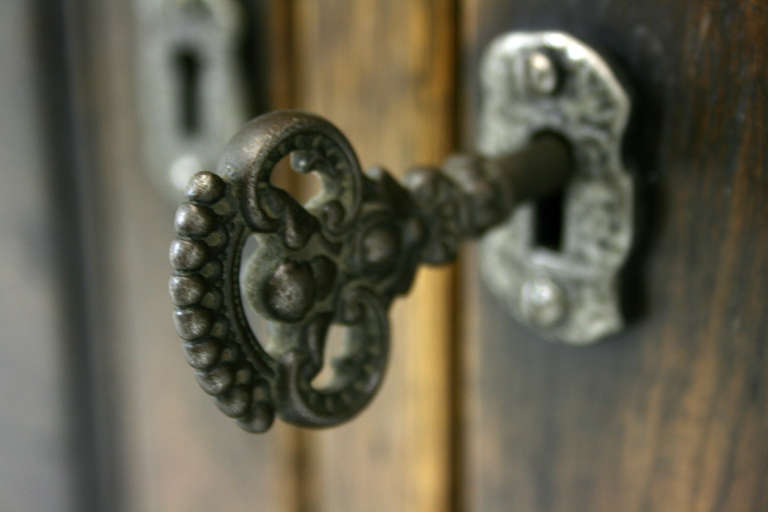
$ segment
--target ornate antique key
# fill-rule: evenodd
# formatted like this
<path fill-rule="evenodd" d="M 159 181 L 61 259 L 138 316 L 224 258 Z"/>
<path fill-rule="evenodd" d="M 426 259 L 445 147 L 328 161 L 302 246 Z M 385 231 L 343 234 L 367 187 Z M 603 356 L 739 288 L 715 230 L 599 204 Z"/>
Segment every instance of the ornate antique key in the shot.
<path fill-rule="evenodd" d="M 561 33 L 510 35 L 492 44 L 484 68 L 488 94 L 481 124 L 481 155 L 451 156 L 441 168 L 416 168 L 400 184 L 382 169 L 361 170 L 356 155 L 344 135 L 325 119 L 300 111 L 275 111 L 251 121 L 234 137 L 220 159 L 216 172 L 198 172 L 189 183 L 186 202 L 177 209 L 175 220 L 177 239 L 171 243 L 170 295 L 175 306 L 175 324 L 202 389 L 214 396 L 220 409 L 249 431 L 268 430 L 276 414 L 287 422 L 314 427 L 332 426 L 351 418 L 371 400 L 383 379 L 389 351 L 388 309 L 394 297 L 408 291 L 419 263 L 438 264 L 454 260 L 461 240 L 476 237 L 512 218 L 510 224 L 495 233 L 490 257 L 503 260 L 505 286 L 515 291 L 509 300 L 514 315 L 546 335 L 573 343 L 587 343 L 617 329 L 621 324 L 615 304 L 615 274 L 630 243 L 628 182 L 617 153 L 628 110 L 628 99 L 609 70 L 591 50 Z M 565 245 L 560 253 L 536 249 L 520 232 L 520 213 L 528 202 L 558 189 L 566 190 Z M 317 172 L 322 182 L 322 192 L 303 205 L 271 182 L 272 169 L 286 156 L 297 173 Z M 332 324 L 347 326 L 344 354 L 333 362 L 331 383 L 319 389 L 312 382 L 322 368 L 326 336 Z M 249 305 L 265 325 L 263 339 L 257 339 L 245 313 Z M 243 248 L 249 238 L 256 248 L 244 262 Z M 499 236 L 514 237 L 499 246 Z"/>

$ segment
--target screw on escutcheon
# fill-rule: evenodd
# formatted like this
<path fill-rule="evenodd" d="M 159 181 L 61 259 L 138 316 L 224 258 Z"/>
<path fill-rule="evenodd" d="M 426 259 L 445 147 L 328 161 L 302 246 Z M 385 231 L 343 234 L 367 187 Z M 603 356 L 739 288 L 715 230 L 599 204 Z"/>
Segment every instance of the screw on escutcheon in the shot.
<path fill-rule="evenodd" d="M 565 291 L 549 277 L 535 277 L 525 282 L 522 286 L 520 292 L 520 311 L 527 322 L 541 328 L 553 327 L 561 321 L 565 315 L 567 307 L 567 300 Z"/>
<path fill-rule="evenodd" d="M 555 63 L 549 55 L 542 51 L 534 51 L 528 56 L 527 63 L 527 80 L 529 88 L 536 93 L 543 95 L 550 95 L 554 93 L 559 85 L 559 79 L 557 67 Z"/>

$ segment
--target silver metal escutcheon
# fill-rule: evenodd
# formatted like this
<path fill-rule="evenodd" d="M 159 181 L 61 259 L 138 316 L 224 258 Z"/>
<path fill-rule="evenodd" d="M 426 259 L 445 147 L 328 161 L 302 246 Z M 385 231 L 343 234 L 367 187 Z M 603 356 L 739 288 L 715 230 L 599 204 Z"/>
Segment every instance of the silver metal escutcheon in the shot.
<path fill-rule="evenodd" d="M 514 317 L 544 337 L 575 345 L 590 344 L 620 329 L 623 325 L 617 286 L 617 275 L 630 250 L 633 234 L 633 182 L 621 161 L 621 144 L 630 111 L 630 97 L 609 66 L 594 50 L 570 36 L 556 32 L 507 33 L 493 41 L 487 50 L 482 65 L 483 105 L 479 126 L 478 152 L 488 157 L 507 154 L 525 146 L 535 134 L 545 131 L 555 132 L 570 140 L 575 168 L 563 195 L 562 239 L 558 250 L 537 246 L 534 233 L 535 211 L 532 203 L 521 205 L 506 223 L 486 235 L 481 242 L 481 270 L 489 287 L 508 307 Z"/>
<path fill-rule="evenodd" d="M 243 17 L 239 4 L 231 0 L 134 0 L 139 21 L 139 43 L 137 47 L 137 106 L 140 112 L 141 146 L 143 163 L 156 188 L 174 202 L 184 197 L 185 188 L 191 176 L 202 169 L 213 168 L 223 146 L 247 120 L 243 75 L 237 63 L 237 51 Z"/>

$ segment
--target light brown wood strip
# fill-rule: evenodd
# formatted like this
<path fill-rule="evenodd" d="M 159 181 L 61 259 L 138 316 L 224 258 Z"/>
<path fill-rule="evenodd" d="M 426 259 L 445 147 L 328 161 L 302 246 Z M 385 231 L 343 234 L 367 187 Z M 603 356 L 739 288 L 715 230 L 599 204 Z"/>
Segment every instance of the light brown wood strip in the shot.
<path fill-rule="evenodd" d="M 297 76 L 295 52 L 297 24 L 294 1 L 278 0 L 267 0 L 265 4 L 267 25 L 267 38 L 261 42 L 267 47 L 266 78 L 268 82 L 269 109 L 288 109 L 296 107 L 296 84 Z M 310 469 L 308 464 L 310 453 L 308 449 L 306 437 L 301 430 L 277 421 L 276 426 L 279 457 L 277 462 L 279 470 L 278 496 L 279 510 L 287 512 L 301 512 L 309 510 L 312 500 L 309 494 L 311 490 L 307 473 Z M 295 173 L 291 172 L 282 161 L 280 167 L 273 175 L 274 184 L 300 197 L 303 193 L 302 184 Z"/>
<path fill-rule="evenodd" d="M 454 62 L 455 12 L 451 1 L 392 2 L 384 0 L 338 1 L 297 3 L 297 32 L 298 106 L 326 116 L 347 134 L 365 166 L 382 163 L 396 175 L 415 163 L 439 163 L 451 149 L 454 130 Z M 310 433 L 312 490 L 307 493 L 314 497 L 316 511 L 422 511 L 451 510 L 451 356 L 454 274 L 451 269 L 421 271 L 411 295 L 396 302 L 392 315 L 392 353 L 389 372 L 378 397 L 356 420 L 332 430 Z"/>

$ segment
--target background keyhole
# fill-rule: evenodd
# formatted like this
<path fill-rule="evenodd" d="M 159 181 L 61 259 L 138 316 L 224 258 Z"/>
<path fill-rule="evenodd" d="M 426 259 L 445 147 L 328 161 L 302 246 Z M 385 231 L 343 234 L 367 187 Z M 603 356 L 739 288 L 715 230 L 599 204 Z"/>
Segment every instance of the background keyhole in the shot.
<path fill-rule="evenodd" d="M 200 129 L 200 118 L 199 101 L 200 79 L 202 64 L 200 57 L 192 48 L 182 48 L 174 56 L 174 66 L 177 77 L 178 88 L 177 92 L 178 104 L 178 127 L 184 134 L 189 136 L 197 134 Z"/>

